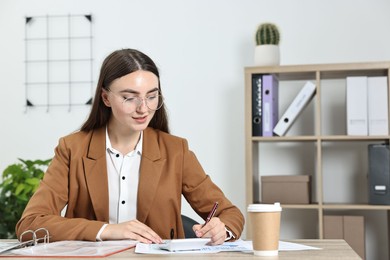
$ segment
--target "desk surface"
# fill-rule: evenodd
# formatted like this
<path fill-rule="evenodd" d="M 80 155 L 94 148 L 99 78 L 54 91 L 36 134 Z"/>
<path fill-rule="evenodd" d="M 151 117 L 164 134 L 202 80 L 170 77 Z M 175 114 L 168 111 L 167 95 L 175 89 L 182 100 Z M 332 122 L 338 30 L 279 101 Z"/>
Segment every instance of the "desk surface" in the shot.
<path fill-rule="evenodd" d="M 343 240 L 319 240 L 317 239 L 309 240 L 303 239 L 305 240 L 293 240 L 289 241 L 312 246 L 324 249 L 322 250 L 288 251 L 283 251 L 279 252 L 279 257 L 276 259 L 311 259 L 309 260 L 335 259 L 352 260 L 361 259 L 353 249 Z M 277 257 L 259 257 L 252 254 L 239 252 L 222 252 L 215 254 L 210 254 L 170 255 L 145 255 L 135 254 L 133 249 L 111 256 L 108 258 L 123 259 L 139 257 L 146 260 L 159 259 L 163 257 L 170 259 L 187 258 L 197 258 L 201 257 L 202 260 L 206 260 L 218 258 L 243 259 L 274 259 Z"/>
<path fill-rule="evenodd" d="M 343 240 L 320 240 L 316 239 L 310 240 L 305 239 L 301 240 L 293 240 L 289 241 L 315 247 L 322 248 L 322 250 L 289 251 L 283 251 L 279 252 L 279 257 L 259 257 L 249 253 L 235 252 L 222 252 L 214 254 L 190 254 L 182 255 L 184 254 L 168 255 L 158 255 L 134 254 L 134 248 L 120 253 L 109 256 L 107 259 L 116 260 L 134 258 L 141 258 L 145 260 L 159 259 L 163 258 L 168 259 L 199 258 L 200 256 L 202 260 L 206 260 L 218 258 L 241 259 L 278 259 L 306 259 L 315 260 L 332 259 L 352 260 L 361 259 L 353 249 Z M 37 260 L 43 258 L 25 257 L 0 257 L 0 260 L 6 259 L 19 260 Z M 67 258 L 55 257 L 46 257 L 43 259 L 51 259 L 58 260 Z M 103 258 L 93 258 L 89 257 L 86 259 L 105 259 Z M 74 258 L 73 256 L 72 260 L 83 259 L 87 258 Z"/>

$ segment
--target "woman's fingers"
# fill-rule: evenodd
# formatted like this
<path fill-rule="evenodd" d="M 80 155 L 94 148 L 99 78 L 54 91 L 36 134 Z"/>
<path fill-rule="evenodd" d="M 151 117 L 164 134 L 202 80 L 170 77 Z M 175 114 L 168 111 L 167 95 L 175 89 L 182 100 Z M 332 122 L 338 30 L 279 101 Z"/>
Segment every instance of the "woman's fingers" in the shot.
<path fill-rule="evenodd" d="M 157 233 L 154 232 L 151 228 L 137 220 L 129 221 L 117 224 L 108 224 L 101 234 L 101 238 L 104 240 L 131 239 L 139 241 L 145 243 L 162 243 L 162 240 Z"/>
<path fill-rule="evenodd" d="M 197 237 L 201 237 L 205 238 L 206 237 L 210 237 L 211 239 L 211 245 L 216 245 L 221 244 L 225 241 L 226 237 L 226 234 L 225 225 L 219 218 L 215 217 L 214 217 L 205 225 L 204 226 L 199 224 L 193 226 L 193 229 Z"/>

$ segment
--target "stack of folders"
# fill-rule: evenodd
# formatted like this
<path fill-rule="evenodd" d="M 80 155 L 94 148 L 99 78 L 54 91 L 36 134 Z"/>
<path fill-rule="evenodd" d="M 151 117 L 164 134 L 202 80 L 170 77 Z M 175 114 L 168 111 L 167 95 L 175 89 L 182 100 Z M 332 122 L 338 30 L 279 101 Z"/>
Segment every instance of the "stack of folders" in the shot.
<path fill-rule="evenodd" d="M 351 77 L 347 77 L 346 81 L 347 125 L 347 134 L 356 136 L 357 135 L 365 136 L 370 135 L 388 135 L 388 78 L 385 76 L 372 77 L 362 76 L 355 76 Z"/>
<path fill-rule="evenodd" d="M 252 77 L 252 136 L 273 136 L 273 129 L 275 126 L 278 119 L 278 90 L 279 84 L 278 79 L 276 75 L 264 74 L 254 74 Z"/>
<path fill-rule="evenodd" d="M 312 82 L 308 81 L 306 83 L 299 92 L 294 99 L 277 123 L 273 130 L 274 134 L 278 136 L 284 136 L 290 128 L 299 115 L 309 103 L 310 100 L 314 97 L 316 90 L 316 86 Z"/>

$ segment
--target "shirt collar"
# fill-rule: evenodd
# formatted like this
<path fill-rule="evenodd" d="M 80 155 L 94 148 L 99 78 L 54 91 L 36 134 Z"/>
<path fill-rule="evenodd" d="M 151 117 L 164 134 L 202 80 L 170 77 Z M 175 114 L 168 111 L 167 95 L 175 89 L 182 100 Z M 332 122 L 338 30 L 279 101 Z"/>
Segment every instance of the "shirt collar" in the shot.
<path fill-rule="evenodd" d="M 140 136 L 140 137 L 136 146 L 133 152 L 132 150 L 128 155 L 130 155 L 136 153 L 140 155 L 142 155 L 143 139 L 143 131 L 141 131 Z M 106 151 L 108 151 L 112 153 L 118 153 L 118 151 L 112 147 L 111 141 L 110 141 L 108 133 L 108 127 L 106 127 Z"/>

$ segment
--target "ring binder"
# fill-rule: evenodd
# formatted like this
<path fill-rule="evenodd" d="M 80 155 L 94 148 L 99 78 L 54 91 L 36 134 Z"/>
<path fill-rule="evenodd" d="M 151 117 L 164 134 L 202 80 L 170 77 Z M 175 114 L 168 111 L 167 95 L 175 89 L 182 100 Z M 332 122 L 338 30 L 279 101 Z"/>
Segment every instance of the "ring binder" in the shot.
<path fill-rule="evenodd" d="M 1 242 L 0 245 L 0 254 L 4 253 L 4 252 L 16 249 L 32 246 L 36 246 L 38 243 L 42 241 L 44 243 L 49 243 L 49 231 L 45 228 L 40 228 L 36 230 L 27 230 L 22 233 L 20 237 L 19 241 L 13 242 Z M 31 234 L 32 238 L 25 241 L 24 242 L 23 237 L 26 237 L 27 234 Z M 38 237 L 38 234 L 43 232 L 43 237 Z"/>
<path fill-rule="evenodd" d="M 27 241 L 27 242 L 31 242 L 34 246 L 38 244 L 39 241 L 43 240 L 43 243 L 49 243 L 49 231 L 45 228 L 40 228 L 34 231 L 32 230 L 27 230 L 22 233 L 20 237 L 20 242 L 23 242 L 23 236 L 30 233 L 32 234 L 32 239 Z M 43 231 L 45 232 L 43 238 L 37 238 L 37 233 L 41 231 Z"/>
<path fill-rule="evenodd" d="M 90 241 L 68 240 L 63 241 L 57 241 L 49 243 L 40 243 L 36 245 L 31 244 L 31 246 L 0 252 L 0 260 L 3 256 L 8 259 L 11 257 L 32 257 L 35 259 L 46 257 L 77 257 L 81 258 L 88 257 L 106 257 L 129 249 L 134 247 L 139 242 L 135 240 L 122 240 L 100 241 L 94 242 Z M 7 242 L 0 242 L 0 251 L 2 244 L 9 243 Z M 36 242 L 40 241 L 41 238 L 37 238 Z M 29 240 L 31 243 L 33 240 Z M 20 246 L 20 242 L 18 242 Z"/>

